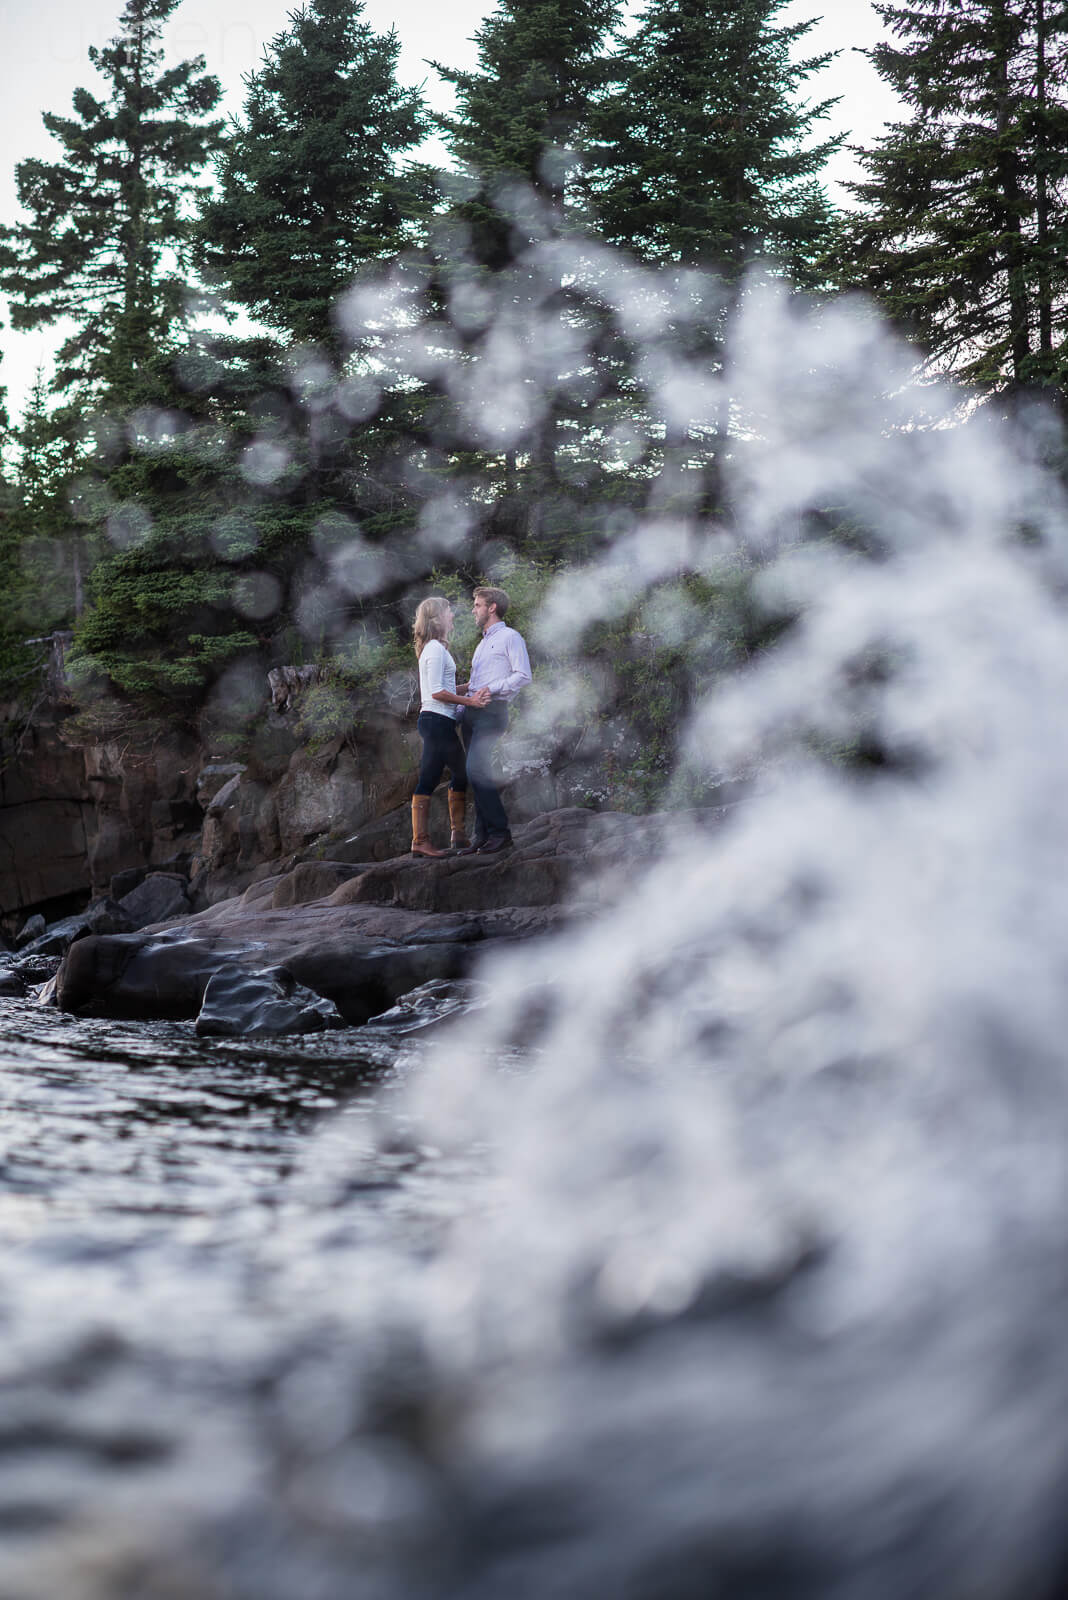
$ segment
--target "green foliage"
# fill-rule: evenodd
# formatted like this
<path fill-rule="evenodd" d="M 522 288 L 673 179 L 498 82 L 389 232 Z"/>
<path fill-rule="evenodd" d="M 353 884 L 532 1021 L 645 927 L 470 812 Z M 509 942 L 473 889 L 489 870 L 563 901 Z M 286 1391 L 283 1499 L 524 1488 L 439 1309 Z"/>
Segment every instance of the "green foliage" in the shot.
<path fill-rule="evenodd" d="M 0 474 L 0 586 L 7 602 L 0 616 L 0 696 L 18 695 L 40 675 L 40 652 L 24 644 L 28 631 L 26 625 L 25 586 L 21 565 L 19 538 L 20 498 L 18 488 L 6 475 Z"/>
<path fill-rule="evenodd" d="M 81 87 L 74 92 L 72 117 L 44 113 L 43 122 L 63 151 L 60 160 L 28 159 L 16 171 L 18 195 L 27 220 L 0 231 L 0 285 L 12 299 L 12 324 L 19 329 L 75 322 L 60 348 L 55 386 L 128 403 L 136 398 L 138 369 L 168 338 L 187 313 L 191 199 L 199 192 L 195 177 L 219 142 L 221 123 L 205 120 L 221 96 L 218 81 L 204 74 L 201 57 L 171 68 L 163 66 L 162 31 L 179 0 L 127 0 L 118 35 L 103 49 L 89 48 L 90 61 L 108 85 L 105 99 Z"/>
<path fill-rule="evenodd" d="M 932 366 L 988 393 L 1063 383 L 1066 364 L 1064 321 L 1068 284 L 1068 6 L 1051 0 L 966 0 L 948 8 L 939 0 L 911 0 L 910 5 L 878 4 L 876 8 L 893 35 L 870 53 L 878 70 L 904 102 L 905 114 L 870 148 L 859 152 L 867 176 L 850 188 L 864 209 L 850 224 L 840 247 L 844 281 L 867 288 L 927 353 Z"/>
<path fill-rule="evenodd" d="M 336 740 L 353 738 L 362 724 L 375 715 L 380 715 L 384 706 L 400 697 L 390 691 L 399 685 L 402 694 L 409 692 L 414 660 L 411 644 L 397 627 L 381 630 L 362 627 L 339 650 L 320 661 L 322 680 L 306 688 L 300 696 L 296 730 L 312 752 Z"/>
<path fill-rule="evenodd" d="M 607 733 L 596 792 L 591 794 L 591 803 L 616 809 L 644 811 L 668 804 L 697 804 L 709 798 L 704 780 L 678 784 L 680 753 L 690 713 L 699 698 L 707 694 L 719 676 L 737 669 L 749 653 L 758 628 L 751 598 L 751 573 L 745 565 L 725 567 L 714 575 L 685 572 L 674 579 L 658 582 L 634 598 L 629 583 L 621 584 L 619 609 L 613 620 L 594 619 L 573 645 L 574 658 L 596 687 L 596 723 Z"/>
<path fill-rule="evenodd" d="M 231 299 L 284 335 L 300 342 L 336 346 L 341 338 L 332 312 L 338 296 L 367 265 L 388 262 L 416 242 L 435 189 L 429 169 L 415 165 L 398 166 L 398 157 L 410 153 L 427 135 L 427 122 L 420 91 L 399 86 L 394 76 L 400 46 L 395 33 L 377 34 L 362 18 L 363 0 L 312 0 L 290 15 L 290 26 L 270 43 L 262 67 L 248 78 L 243 118 L 235 124 L 218 165 L 218 192 L 204 205 L 199 230 L 201 259 Z"/>
<path fill-rule="evenodd" d="M 183 569 L 173 565 L 158 539 L 149 538 L 143 545 L 110 558 L 93 574 L 97 603 L 77 628 L 69 665 L 71 681 L 76 685 L 106 679 L 127 696 L 188 707 L 199 701 L 221 667 L 240 655 L 257 649 L 258 637 L 226 618 L 230 597 L 230 579 L 220 569 L 191 564 Z"/>
<path fill-rule="evenodd" d="M 772 0 L 746 0 L 724 11 L 650 1 L 628 57 L 608 53 L 619 0 L 505 0 L 479 30 L 477 67 L 444 74 L 457 90 L 457 112 L 443 123 L 460 170 L 445 202 L 413 155 L 428 128 L 420 93 L 396 83 L 397 39 L 366 24 L 361 0 L 306 0 L 267 49 L 225 147 L 210 116 L 218 88 L 195 61 L 164 71 L 158 40 L 178 0 L 126 0 L 118 39 L 92 58 L 108 86 L 106 99 L 78 91 L 72 119 L 46 118 L 62 149 L 55 164 L 23 163 L 26 220 L 6 236 L 0 271 L 26 327 L 74 319 L 56 381 L 68 403 L 50 410 L 42 387 L 23 424 L 10 545 L 31 614 L 78 625 L 70 667 L 88 726 L 133 725 L 146 714 L 212 726 L 221 739 L 250 740 L 271 665 L 316 660 L 324 675 L 301 696 L 299 732 L 313 745 L 343 738 L 385 704 L 406 705 L 414 676 L 409 615 L 422 592 L 446 592 L 458 605 L 454 652 L 466 664 L 476 643 L 469 593 L 480 577 L 510 590 L 510 622 L 533 635 L 549 588 L 608 547 L 652 503 L 662 518 L 721 513 L 719 486 L 701 477 L 699 429 L 671 438 L 611 300 L 528 245 L 588 231 L 592 196 L 611 236 L 637 256 L 684 268 L 697 261 L 739 267 L 755 256 L 806 271 L 826 212 L 814 177 L 830 146 L 804 147 L 822 107 L 798 108 L 795 91 L 821 61 L 794 63 L 790 50 L 806 27 L 774 28 Z M 612 795 L 632 805 L 661 793 L 697 673 L 735 661 L 726 582 L 686 574 L 644 596 L 629 591 L 609 622 L 586 628 L 575 650 L 542 646 L 542 666 L 582 679 L 582 714 L 619 732 L 607 747 Z M 212 150 L 220 151 L 217 191 L 203 198 L 194 251 L 228 304 L 272 330 L 250 337 L 182 333 L 197 175 Z M 719 360 L 722 303 L 714 296 L 657 337 L 656 362 Z M 497 393 L 509 340 L 521 351 L 517 432 L 498 448 L 477 418 L 482 392 Z M 374 307 L 374 278 L 386 275 L 406 289 L 411 338 L 392 341 Z M 354 279 L 341 328 L 332 308 Z M 426 572 L 453 549 L 458 570 Z"/>
<path fill-rule="evenodd" d="M 598 100 L 591 121 L 591 140 L 581 184 L 595 211 L 599 231 L 614 244 L 651 262 L 711 267 L 732 283 L 753 263 L 764 262 L 811 283 L 813 265 L 829 244 L 832 211 L 817 176 L 841 140 L 807 143 L 813 128 L 835 102 L 803 103 L 799 88 L 831 58 L 826 54 L 795 60 L 794 49 L 814 23 L 774 24 L 786 0 L 738 0 L 726 7 L 713 0 L 648 0 L 634 34 L 626 39 L 615 65 L 613 88 Z"/>
<path fill-rule="evenodd" d="M 72 512 L 71 489 L 88 464 L 83 419 L 78 409 L 69 405 L 49 406 L 44 370 L 39 368 L 20 427 L 15 430 L 17 499 L 11 521 L 11 535 L 18 548 L 18 577 L 13 597 L 21 631 L 38 635 L 71 626 L 84 607 L 85 576 L 96 555 L 98 542 Z"/>
<path fill-rule="evenodd" d="M 521 240 L 524 222 L 516 214 L 515 186 L 519 184 L 559 214 L 563 206 L 568 176 L 574 172 L 593 98 L 605 83 L 609 72 L 603 44 L 620 16 L 620 0 L 505 0 L 477 30 L 478 66 L 463 72 L 434 64 L 456 91 L 457 113 L 439 120 L 466 181 L 457 187 L 455 214 L 470 230 L 473 259 L 498 270 L 514 257 L 513 230 Z"/>

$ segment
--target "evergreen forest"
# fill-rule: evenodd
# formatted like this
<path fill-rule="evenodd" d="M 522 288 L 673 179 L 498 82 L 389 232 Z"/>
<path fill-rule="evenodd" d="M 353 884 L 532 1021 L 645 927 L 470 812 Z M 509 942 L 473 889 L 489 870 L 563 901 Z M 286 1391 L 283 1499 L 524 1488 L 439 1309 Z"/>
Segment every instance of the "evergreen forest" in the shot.
<path fill-rule="evenodd" d="M 786 624 L 756 603 L 746 563 L 690 564 L 678 528 L 732 527 L 731 463 L 753 421 L 687 399 L 686 373 L 721 371 L 734 309 L 757 273 L 812 305 L 863 292 L 913 346 L 918 374 L 959 386 L 963 427 L 976 408 L 1062 407 L 1068 376 L 1068 7 L 1055 0 L 924 0 L 876 5 L 885 32 L 871 59 L 900 99 L 900 119 L 858 155 L 860 172 L 843 207 L 828 199 L 825 168 L 837 148 L 820 79 L 829 57 L 805 52 L 810 23 L 783 21 L 783 0 L 650 0 L 626 13 L 618 0 L 502 0 L 478 29 L 473 68 L 434 64 L 455 95 L 447 117 L 397 77 L 399 39 L 368 24 L 361 0 L 306 0 L 266 49 L 231 120 L 220 117 L 221 86 L 202 57 L 169 63 L 162 39 L 180 0 L 127 0 L 109 45 L 92 51 L 69 110 L 43 113 L 54 155 L 18 164 L 19 219 L 0 231 L 0 283 L 13 329 L 54 328 L 58 351 L 18 416 L 1 405 L 0 562 L 7 596 L 0 641 L 5 698 L 32 700 L 49 637 L 64 633 L 71 719 L 87 738 L 185 725 L 221 752 L 242 752 L 261 716 L 270 667 L 317 666 L 320 684 L 304 708 L 308 738 L 339 737 L 410 671 L 410 616 L 431 589 L 461 598 L 475 582 L 503 582 L 525 627 L 550 586 L 580 577 L 639 526 L 664 528 L 664 560 L 560 639 L 598 689 L 600 712 L 630 719 L 612 802 L 640 806 L 660 799 L 692 682 L 735 668 Z M 815 506 L 799 537 L 863 539 L 834 506 Z"/>

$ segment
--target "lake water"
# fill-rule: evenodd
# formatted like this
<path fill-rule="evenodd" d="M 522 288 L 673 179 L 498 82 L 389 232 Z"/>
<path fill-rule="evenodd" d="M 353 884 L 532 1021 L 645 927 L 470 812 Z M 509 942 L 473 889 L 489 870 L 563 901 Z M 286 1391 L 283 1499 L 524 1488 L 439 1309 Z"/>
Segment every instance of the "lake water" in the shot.
<path fill-rule="evenodd" d="M 331 1505 L 340 1495 L 336 1461 L 320 1485 L 315 1476 L 352 1424 L 353 1395 L 334 1388 L 361 1279 L 404 1273 L 406 1263 L 432 1249 L 434 1237 L 477 1182 L 472 1167 L 414 1148 L 370 1149 L 371 1113 L 402 1086 L 401 1043 L 352 1031 L 276 1041 L 198 1041 L 189 1024 L 129 1025 L 71 1019 L 29 1003 L 0 1001 L 0 1593 L 5 1597 L 349 1593 L 331 1533 L 328 1577 L 320 1572 L 312 1540 L 289 1545 L 298 1568 L 285 1576 L 259 1574 L 259 1556 L 285 1522 L 287 1496 L 296 1496 L 299 1522 L 361 1519 L 358 1504 Z M 221 1548 L 204 1563 L 196 1539 L 225 1524 L 231 1543 L 248 1518 L 252 1531 L 236 1564 L 240 1577 L 224 1577 L 230 1556 Z M 341 1501 L 360 1499 L 358 1470 Z M 264 1482 L 268 1458 L 284 1482 Z M 262 1498 L 278 1496 L 278 1507 L 265 1514 Z"/>
<path fill-rule="evenodd" d="M 0 1001 L 0 1329 L 0 1593 L 4 1600 L 602 1600 L 944 1597 L 1063 1600 L 1065 1444 L 1058 1408 L 1065 1397 L 1063 1252 L 1049 1226 L 1063 1172 L 1058 1139 L 1026 1133 L 1026 1090 L 1003 1128 L 988 1107 L 973 1126 L 926 1084 L 921 1138 L 908 1130 L 916 1087 L 871 1063 L 781 1082 L 773 1065 L 740 1091 L 725 1122 L 721 1076 L 607 1050 L 602 1058 L 474 1049 L 478 1028 L 453 1043 L 414 1043 L 382 1027 L 264 1041 L 202 1041 L 184 1024 L 127 1024 L 69 1018 L 26 1002 Z M 500 981 L 548 977 L 551 947 L 499 965 Z M 459 1109 L 469 1139 L 449 1140 Z"/>

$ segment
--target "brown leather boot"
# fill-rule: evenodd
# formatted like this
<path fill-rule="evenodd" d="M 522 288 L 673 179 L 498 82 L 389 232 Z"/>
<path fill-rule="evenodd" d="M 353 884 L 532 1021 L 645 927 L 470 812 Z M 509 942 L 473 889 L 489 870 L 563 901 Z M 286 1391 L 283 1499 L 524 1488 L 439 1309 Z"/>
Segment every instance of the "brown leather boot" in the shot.
<path fill-rule="evenodd" d="M 412 837 L 411 854 L 430 857 L 443 857 L 447 852 L 436 848 L 430 843 L 428 832 L 428 818 L 431 797 L 427 795 L 412 795 Z"/>
<path fill-rule="evenodd" d="M 455 791 L 450 788 L 448 792 L 448 804 L 451 835 L 450 846 L 453 850 L 468 848 L 469 842 L 465 832 L 464 823 L 466 804 L 466 793 L 462 791 Z"/>

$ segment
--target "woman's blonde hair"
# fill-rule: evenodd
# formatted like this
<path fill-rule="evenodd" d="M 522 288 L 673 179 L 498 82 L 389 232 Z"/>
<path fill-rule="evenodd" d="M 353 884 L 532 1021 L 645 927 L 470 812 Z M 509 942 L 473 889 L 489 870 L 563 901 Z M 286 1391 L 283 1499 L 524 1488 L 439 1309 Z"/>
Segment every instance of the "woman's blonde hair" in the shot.
<path fill-rule="evenodd" d="M 431 596 L 420 602 L 415 615 L 413 630 L 415 652 L 418 660 L 427 641 L 434 639 L 444 642 L 447 630 L 447 616 L 453 609 L 450 601 L 443 596 Z"/>

